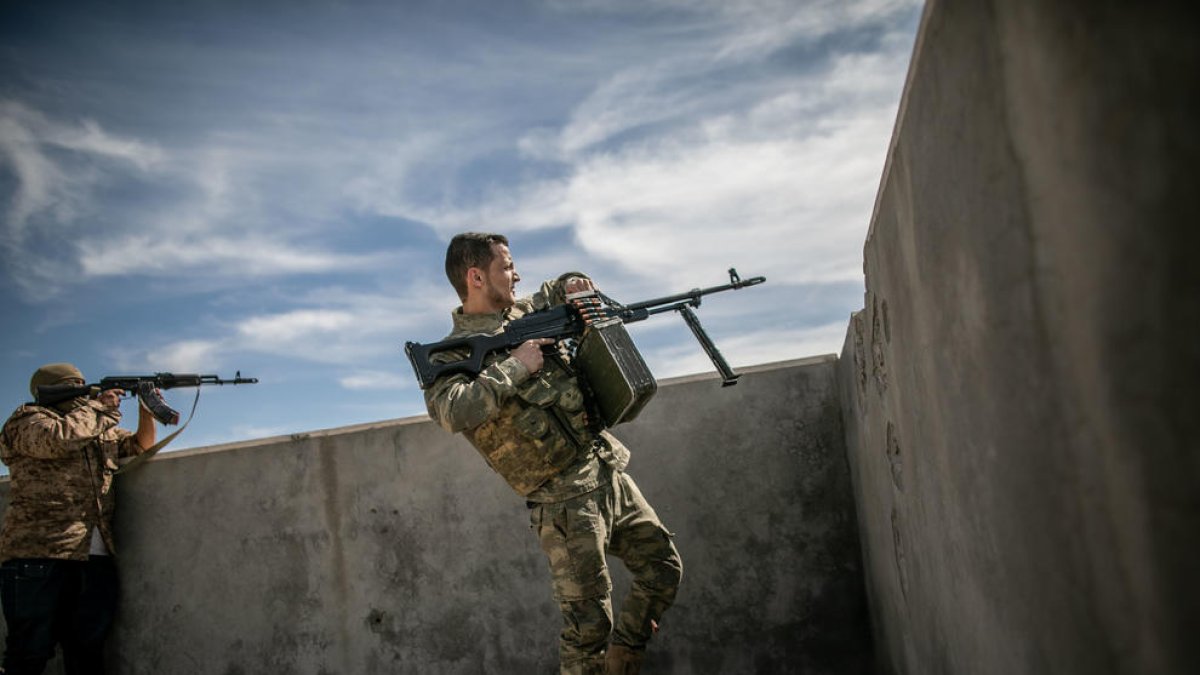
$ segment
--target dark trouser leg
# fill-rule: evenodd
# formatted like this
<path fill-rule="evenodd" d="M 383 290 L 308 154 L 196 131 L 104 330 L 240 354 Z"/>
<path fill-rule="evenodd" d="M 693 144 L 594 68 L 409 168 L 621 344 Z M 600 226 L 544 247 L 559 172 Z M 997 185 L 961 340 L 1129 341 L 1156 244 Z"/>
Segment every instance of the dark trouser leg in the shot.
<path fill-rule="evenodd" d="M 612 612 L 610 596 L 606 595 L 575 601 L 559 602 L 564 621 L 564 627 L 560 637 L 560 675 L 602 675 L 604 671 L 604 660 L 612 625 Z"/>
<path fill-rule="evenodd" d="M 7 561 L 0 568 L 0 597 L 7 626 L 6 650 L 3 663 L 5 675 L 39 675 L 53 655 L 62 624 L 59 618 L 70 610 L 71 598 L 75 591 L 74 574 L 77 563 L 46 559 L 16 559 Z"/>
<path fill-rule="evenodd" d="M 632 480 L 625 474 L 617 474 L 614 479 L 612 532 L 609 551 L 622 560 L 633 576 L 630 592 L 623 602 L 613 635 L 613 643 L 643 650 L 653 634 L 653 627 L 660 622 L 663 614 L 673 603 L 682 577 L 682 562 L 668 532 Z"/>
<path fill-rule="evenodd" d="M 611 584 L 604 552 L 607 531 L 606 518 L 600 508 L 607 503 L 608 485 L 592 492 L 561 503 L 535 505 L 531 513 L 532 523 L 547 559 L 553 583 L 555 597 L 563 614 L 564 625 L 559 642 L 561 674 L 603 673 L 604 654 L 612 627 Z"/>
<path fill-rule="evenodd" d="M 114 619 L 118 596 L 118 583 L 115 563 L 110 556 L 92 556 L 84 566 L 75 612 L 65 630 L 62 639 L 66 675 L 104 675 L 104 642 Z"/>

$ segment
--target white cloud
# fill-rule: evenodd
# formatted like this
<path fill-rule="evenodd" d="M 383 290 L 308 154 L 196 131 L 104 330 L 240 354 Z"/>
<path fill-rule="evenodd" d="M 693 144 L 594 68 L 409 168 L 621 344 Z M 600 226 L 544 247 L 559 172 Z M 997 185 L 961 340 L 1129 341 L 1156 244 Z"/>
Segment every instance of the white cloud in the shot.
<path fill-rule="evenodd" d="M 850 29 L 863 24 L 881 20 L 921 5 L 924 0 L 809 0 L 805 2 L 790 0 L 754 0 L 747 2 L 726 2 L 722 0 L 708 0 L 714 9 L 723 13 L 737 27 L 718 54 L 720 58 L 747 58 L 762 54 L 799 41 L 812 41 L 842 30 Z"/>
<path fill-rule="evenodd" d="M 289 243 L 279 235 L 273 236 L 252 233 L 241 235 L 226 235 L 190 236 L 179 239 L 161 239 L 152 234 L 136 234 L 115 238 L 93 238 L 78 243 L 80 269 L 85 277 L 121 276 L 135 274 L 161 274 L 176 275 L 201 268 L 206 274 L 232 275 L 239 278 L 302 273 L 315 273 L 376 268 L 395 261 L 395 255 L 385 252 L 356 255 L 302 249 Z"/>
<path fill-rule="evenodd" d="M 355 317 L 350 312 L 333 310 L 298 310 L 285 313 L 251 318 L 242 322 L 238 327 L 239 334 L 253 342 L 274 343 L 283 340 L 291 340 L 298 336 L 306 338 L 314 334 L 330 334 L 353 326 Z"/>
<path fill-rule="evenodd" d="M 344 208 L 346 173 L 354 149 L 336 138 L 320 147 L 294 145 L 291 139 L 248 131 L 217 132 L 195 147 L 174 147 L 169 156 L 155 144 L 112 134 L 95 121 L 69 122 L 52 118 L 15 101 L 0 101 L 0 162 L 9 164 L 16 179 L 0 240 L 6 271 L 30 300 L 43 300 L 88 279 L 144 275 L 196 280 L 193 286 L 275 275 L 301 275 L 378 270 L 396 262 L 403 252 L 377 249 L 366 253 L 347 253 L 304 242 L 308 233 L 319 232 L 326 243 L 333 214 Z M 134 208 L 119 202 L 109 204 L 98 186 L 138 184 L 141 196 Z M 33 224 L 43 231 L 37 241 L 27 235 Z M 98 167 L 96 157 L 109 162 Z"/>
<path fill-rule="evenodd" d="M 156 347 L 151 350 L 130 350 L 120 347 L 110 350 L 111 359 L 119 369 L 132 373 L 171 372 L 189 373 L 204 372 L 218 365 L 223 344 L 220 340 L 187 339 L 172 342 Z"/>
<path fill-rule="evenodd" d="M 424 211 L 421 217 L 448 233 L 481 222 L 502 223 L 509 233 L 572 225 L 579 243 L 591 255 L 628 272 L 652 269 L 670 285 L 683 282 L 684 268 L 724 269 L 732 264 L 788 284 L 861 280 L 861 249 L 885 157 L 911 44 L 884 36 L 882 52 L 834 54 L 821 66 L 802 73 L 752 75 L 724 86 L 704 85 L 720 66 L 705 49 L 679 49 L 682 54 L 612 74 L 576 107 L 557 135 L 538 127 L 517 142 L 529 156 L 569 161 L 570 168 L 563 177 L 531 182 L 491 194 L 477 205 Z M 731 48 L 739 59 L 753 59 L 780 47 L 888 17 L 917 4 L 910 1 L 796 3 L 769 1 L 750 3 L 666 4 L 694 11 L 723 14 L 723 31 L 707 38 L 720 45 L 747 40 L 758 46 Z M 650 135 L 623 137 L 628 131 L 665 122 Z M 668 260 L 677 261 L 676 273 L 661 271 Z"/>
<path fill-rule="evenodd" d="M 183 439 L 235 440 L 395 414 L 394 403 L 364 411 L 361 400 L 421 404 L 403 353 L 403 340 L 434 341 L 446 333 L 455 296 L 435 268 L 450 230 L 492 228 L 512 234 L 526 292 L 566 267 L 588 270 L 614 298 L 633 301 L 723 282 L 726 267 L 768 276 L 768 287 L 706 303 L 700 316 L 734 366 L 837 351 L 846 322 L 808 329 L 799 323 L 831 321 L 841 303 L 857 302 L 851 284 L 796 286 L 802 282 L 861 278 L 861 249 L 911 46 L 911 34 L 883 35 L 893 14 L 911 27 L 913 0 L 562 0 L 547 0 L 562 13 L 547 14 L 538 2 L 487 19 L 446 6 L 426 13 L 382 2 L 355 13 L 247 11 L 236 23 L 197 9 L 215 40 L 205 44 L 138 40 L 162 33 L 162 16 L 133 17 L 121 26 L 101 20 L 74 34 L 109 80 L 79 82 L 62 28 L 46 22 L 13 50 L 23 65 L 0 104 L 0 160 L 5 202 L 0 208 L 0 282 L 17 291 L 10 341 L 103 360 L 128 372 L 219 372 L 242 368 L 265 383 L 237 396 L 272 396 L 270 405 L 232 405 L 220 415 L 203 415 Z M 659 377 L 712 370 L 703 352 L 676 316 L 634 336 Z M 780 326 L 779 299 L 810 306 L 779 332 L 757 330 L 765 321 Z M 314 391 L 342 391 L 316 416 L 308 406 Z M 97 343 L 115 315 L 129 331 Z M 143 54 L 136 77 L 126 77 L 130 50 Z M 58 81 L 55 91 L 26 84 Z M 285 31 L 259 31 L 265 20 Z"/>
<path fill-rule="evenodd" d="M 252 317 L 240 321 L 228 339 L 227 347 L 231 350 L 256 352 L 299 359 L 315 363 L 342 364 L 358 362 L 379 348 L 375 345 L 377 325 L 365 316 L 371 312 L 360 309 L 356 312 L 348 308 L 330 309 L 315 309 L 311 308 Z"/>
<path fill-rule="evenodd" d="M 760 330 L 722 338 L 715 343 L 723 356 L 735 371 L 744 366 L 819 355 L 840 353 L 847 330 L 847 322 L 840 321 L 813 327 L 800 327 L 787 330 Z M 715 368 L 699 344 L 693 340 L 683 339 L 668 345 L 642 350 L 643 356 L 657 379 L 702 373 L 715 372 Z"/>
<path fill-rule="evenodd" d="M 339 380 L 339 384 L 344 388 L 352 390 L 397 390 L 410 388 L 415 385 L 412 376 L 405 377 L 395 373 L 385 373 L 365 371 L 343 376 Z"/>
<path fill-rule="evenodd" d="M 581 157 L 569 179 L 544 182 L 482 204 L 474 211 L 446 212 L 430 218 L 452 229 L 474 222 L 504 222 L 512 232 L 575 224 L 578 240 L 589 252 L 626 270 L 661 268 L 664 260 L 721 270 L 733 264 L 795 283 L 853 280 L 861 277 L 861 249 L 895 111 L 894 101 L 851 110 L 844 108 L 812 121 L 803 131 L 796 130 L 797 119 L 787 114 L 808 105 L 789 93 L 763 102 L 743 115 L 708 119 L 703 125 L 631 147 Z"/>
<path fill-rule="evenodd" d="M 112 135 L 90 120 L 75 124 L 54 120 L 13 100 L 0 101 L 0 159 L 9 164 L 16 178 L 15 192 L 5 220 L 5 230 L 10 243 L 21 241 L 27 221 L 35 215 L 48 212 L 52 223 L 72 220 L 94 186 L 103 181 L 103 175 L 85 163 L 73 163 L 52 158 L 49 149 L 58 148 L 93 157 L 119 161 L 111 170 L 120 170 L 121 162 L 141 171 L 146 171 L 163 159 L 163 152 L 153 145 Z"/>
<path fill-rule="evenodd" d="M 356 155 L 359 159 L 359 163 L 340 189 L 342 197 L 346 198 L 352 207 L 358 210 L 390 215 L 405 216 L 413 214 L 412 207 L 405 195 L 404 186 L 429 158 L 447 152 L 448 146 L 453 146 L 455 140 L 437 131 L 423 131 L 399 139 L 376 143 L 361 149 Z"/>
<path fill-rule="evenodd" d="M 77 126 L 47 125 L 46 142 L 70 150 L 116 159 L 125 160 L 143 171 L 149 170 L 164 159 L 164 153 L 160 148 L 134 139 L 116 137 L 106 132 L 94 120 L 84 120 Z"/>
<path fill-rule="evenodd" d="M 222 340 L 222 349 L 229 353 L 254 352 L 318 363 L 340 365 L 359 365 L 382 358 L 399 362 L 403 358 L 401 343 L 406 336 L 413 336 L 418 326 L 447 310 L 424 293 L 399 298 L 372 294 L 334 291 L 314 294 L 299 301 L 307 306 L 298 309 L 242 318 Z M 351 376 L 347 379 L 351 388 L 360 381 Z"/>
<path fill-rule="evenodd" d="M 438 334 L 424 334 L 432 317 L 443 317 L 448 312 L 444 293 L 436 292 L 433 286 L 421 283 L 413 286 L 411 296 L 387 296 L 335 288 L 318 290 L 293 300 L 300 308 L 246 316 L 233 321 L 206 322 L 211 337 L 153 342 L 147 347 L 133 350 L 120 347 L 109 350 L 109 359 L 128 372 L 174 371 L 179 372 L 210 372 L 231 363 L 246 363 L 248 355 L 263 355 L 315 364 L 359 367 L 339 377 L 338 384 L 348 389 L 396 389 L 409 385 L 402 344 L 405 339 L 432 341 L 448 330 L 449 320 L 439 321 Z M 390 374 L 362 369 L 364 364 L 376 362 L 394 365 L 396 369 Z"/>
<path fill-rule="evenodd" d="M 55 194 L 66 181 L 66 176 L 40 150 L 33 134 L 17 120 L 7 114 L 12 105 L 1 107 L 5 114 L 0 119 L 0 152 L 15 174 L 17 183 L 6 221 L 6 231 L 11 238 L 19 239 L 25 222 L 32 213 L 48 207 L 53 201 Z"/>
<path fill-rule="evenodd" d="M 490 226 L 517 235 L 555 228 L 553 241 L 569 241 L 579 252 L 550 251 L 541 243 L 518 261 L 524 269 L 549 270 L 600 262 L 617 289 L 653 277 L 653 287 L 672 293 L 695 285 L 724 283 L 722 271 L 735 264 L 744 275 L 766 274 L 774 285 L 861 280 L 861 250 L 910 51 L 908 39 L 883 38 L 883 52 L 833 54 L 816 39 L 867 25 L 877 33 L 887 17 L 917 5 L 913 0 L 820 1 L 633 0 L 559 5 L 563 11 L 621 12 L 625 21 L 644 11 L 677 11 L 683 22 L 649 22 L 636 36 L 659 35 L 661 42 L 597 38 L 567 59 L 546 58 L 523 92 L 553 81 L 578 97 L 569 113 L 475 96 L 480 108 L 467 111 L 408 103 L 422 97 L 401 77 L 388 75 L 373 98 L 327 101 L 339 85 L 308 81 L 295 114 L 273 108 L 280 98 L 247 106 L 246 114 L 182 129 L 167 153 L 151 142 L 115 134 L 98 122 L 53 120 L 10 101 L 0 108 L 0 160 L 11 164 L 18 179 L 6 227 L 10 234 L 32 222 L 78 226 L 81 213 L 102 213 L 106 227 L 65 227 L 54 252 L 73 255 L 50 266 L 32 250 L 5 250 L 5 262 L 33 292 L 49 292 L 57 285 L 138 274 L 178 280 L 202 276 L 244 286 L 260 312 L 209 326 L 207 337 L 166 342 L 152 354 L 126 355 L 128 362 L 207 370 L 250 353 L 336 366 L 341 387 L 397 386 L 397 378 L 373 378 L 353 368 L 392 358 L 403 372 L 401 340 L 439 337 L 454 297 L 440 277 L 386 296 L 374 288 L 277 299 L 253 294 L 252 283 L 266 276 L 402 270 L 404 251 L 344 252 L 350 240 L 359 251 L 374 231 L 342 236 L 346 221 L 385 215 L 434 224 L 439 233 Z M 62 161 L 62 154 L 105 159 L 132 185 L 151 188 L 133 204 L 94 202 L 92 168 Z M 419 81 L 441 95 L 487 91 L 512 74 L 493 74 L 482 66 L 444 72 L 447 82 Z M 767 361 L 841 339 L 796 331 L 782 341 L 768 335 L 745 347 Z M 670 360 L 703 371 L 709 366 L 698 346 L 690 343 Z M 528 64 L 535 55 L 558 55 L 562 45 L 527 44 L 517 60 Z M 616 44 L 637 50 L 638 64 L 609 52 Z M 424 256 L 432 247 L 423 232 L 413 247 Z M 376 112 L 355 112 L 366 101 L 381 106 Z M 60 269 L 55 279 L 38 276 L 38 269 Z M 404 91 L 396 103 L 379 92 Z M 301 96 L 282 84 L 276 94 Z M 540 279 L 527 274 L 526 292 Z M 393 54 L 384 44 L 371 53 Z"/>
<path fill-rule="evenodd" d="M 598 86 L 573 112 L 571 120 L 564 127 L 558 140 L 560 156 L 570 157 L 589 147 L 607 140 L 626 130 L 670 119 L 686 119 L 705 108 L 705 89 L 698 88 L 685 92 L 674 82 L 691 71 L 696 75 L 697 65 L 688 63 L 652 64 L 645 68 L 620 72 Z"/>

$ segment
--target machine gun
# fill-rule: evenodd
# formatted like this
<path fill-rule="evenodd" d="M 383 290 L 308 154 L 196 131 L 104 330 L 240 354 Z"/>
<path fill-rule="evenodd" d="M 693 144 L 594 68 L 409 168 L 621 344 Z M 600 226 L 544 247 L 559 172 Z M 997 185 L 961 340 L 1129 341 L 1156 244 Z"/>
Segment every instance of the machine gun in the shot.
<path fill-rule="evenodd" d="M 258 382 L 257 378 L 243 378 L 238 370 L 233 379 L 222 379 L 216 375 L 157 373 L 150 375 L 108 376 L 94 384 L 74 385 L 43 385 L 38 387 L 35 401 L 38 405 L 49 406 L 77 397 L 93 397 L 105 390 L 119 389 L 130 395 L 136 395 L 159 422 L 165 425 L 178 425 L 180 414 L 165 403 L 158 390 L 206 385 L 224 385 L 253 384 Z"/>
<path fill-rule="evenodd" d="M 734 385 L 739 375 L 731 369 L 701 324 L 699 319 L 692 309 L 700 306 L 704 295 L 757 285 L 766 282 L 764 275 L 742 280 L 734 267 L 728 270 L 731 282 L 725 285 L 693 290 L 680 294 L 624 305 L 615 302 L 605 296 L 600 295 L 606 303 L 616 308 L 615 315 L 621 319 L 624 324 L 643 320 L 657 314 L 672 311 L 678 311 L 689 327 L 722 377 L 722 387 Z"/>
<path fill-rule="evenodd" d="M 527 340 L 538 338 L 566 339 L 575 340 L 581 360 L 605 363 L 631 372 L 624 379 L 636 381 L 632 388 L 653 390 L 653 379 L 633 344 L 624 331 L 623 324 L 644 320 L 656 314 L 678 310 L 722 377 L 722 386 L 735 385 L 739 375 L 732 370 L 702 326 L 693 309 L 700 306 L 703 296 L 765 283 L 763 276 L 742 279 L 731 267 L 729 284 L 692 290 L 684 293 L 623 305 L 596 291 L 571 294 L 567 303 L 532 313 L 511 322 L 499 334 L 461 337 L 428 344 L 406 342 L 405 349 L 421 389 L 427 389 L 439 376 L 456 373 L 477 374 L 483 370 L 485 356 L 496 351 L 515 348 Z M 609 426 L 619 421 L 628 421 L 641 405 L 623 403 L 615 407 L 624 409 L 605 416 Z M 449 360 L 436 357 L 442 352 L 466 352 L 466 356 Z M 602 334 L 604 339 L 587 341 L 588 334 Z M 605 377 L 590 377 L 593 389 Z M 590 358 L 589 354 L 604 354 L 599 358 Z"/>

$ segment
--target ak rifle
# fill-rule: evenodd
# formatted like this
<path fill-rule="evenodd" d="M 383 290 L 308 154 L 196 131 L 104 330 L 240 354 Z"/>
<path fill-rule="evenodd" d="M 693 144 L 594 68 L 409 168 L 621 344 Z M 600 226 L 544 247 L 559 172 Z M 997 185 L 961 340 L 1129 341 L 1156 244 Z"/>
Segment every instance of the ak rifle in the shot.
<path fill-rule="evenodd" d="M 157 391 L 182 387 L 198 387 L 202 385 L 226 385 L 253 384 L 258 382 L 257 378 L 243 378 L 239 370 L 233 379 L 221 379 L 218 375 L 178 374 L 164 372 L 151 375 L 125 375 L 104 377 L 98 383 L 79 385 L 66 384 L 58 385 L 44 385 L 38 386 L 35 401 L 38 405 L 49 406 L 78 397 L 94 397 L 104 390 L 120 389 L 127 395 L 136 395 L 161 424 L 172 425 L 179 423 L 180 415 L 165 402 Z"/>

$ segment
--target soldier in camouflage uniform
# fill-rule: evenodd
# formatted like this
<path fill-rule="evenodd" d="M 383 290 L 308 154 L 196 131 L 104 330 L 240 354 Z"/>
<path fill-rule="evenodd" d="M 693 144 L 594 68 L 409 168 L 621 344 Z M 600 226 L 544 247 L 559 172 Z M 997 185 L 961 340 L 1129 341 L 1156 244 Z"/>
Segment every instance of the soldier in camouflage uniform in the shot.
<path fill-rule="evenodd" d="M 508 354 L 491 354 L 477 377 L 460 373 L 442 376 L 427 389 L 425 397 L 430 416 L 449 432 L 461 432 L 481 453 L 486 461 L 528 502 L 532 524 L 549 563 L 554 593 L 564 619 L 559 648 L 562 673 L 638 673 L 645 649 L 665 610 L 672 604 L 682 573 L 681 560 L 668 532 L 625 470 L 630 451 L 610 433 L 594 429 L 589 423 L 584 397 L 565 351 L 543 356 L 542 346 L 553 343 L 552 339 L 529 340 Z M 532 298 L 516 298 L 515 285 L 519 280 L 503 235 L 468 233 L 455 236 L 447 251 L 446 272 L 464 304 L 453 311 L 453 337 L 500 333 L 508 322 L 531 312 L 564 302 L 566 294 L 593 288 L 590 279 L 575 272 L 545 283 Z M 606 551 L 622 559 L 635 579 L 614 625 Z M 437 353 L 435 360 L 445 362 L 462 359 L 466 352 Z"/>
<path fill-rule="evenodd" d="M 0 432 L 0 458 L 10 469 L 9 503 L 0 530 L 0 597 L 8 632 L 2 672 L 6 675 L 41 674 L 57 643 L 62 645 L 66 673 L 103 673 L 103 644 L 114 615 L 117 598 L 117 577 L 112 555 L 113 478 L 119 458 L 137 455 L 154 446 L 156 434 L 153 417 L 142 407 L 136 434 L 120 428 L 120 390 L 109 390 L 92 399 L 80 397 L 48 407 L 28 403 L 15 410 Z M 81 372 L 71 364 L 57 363 L 38 368 L 29 385 L 35 399 L 38 385 L 85 384 Z"/>

